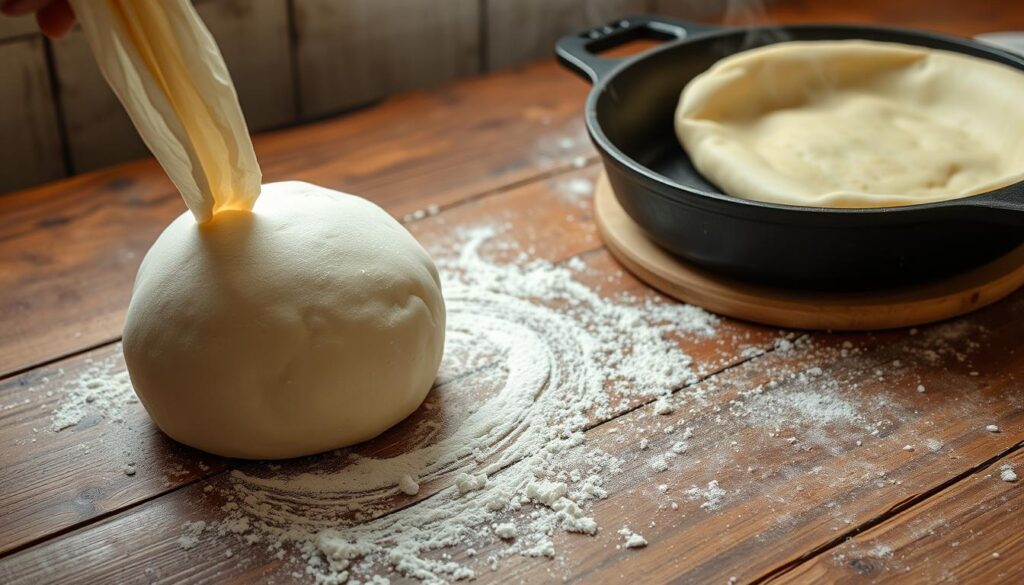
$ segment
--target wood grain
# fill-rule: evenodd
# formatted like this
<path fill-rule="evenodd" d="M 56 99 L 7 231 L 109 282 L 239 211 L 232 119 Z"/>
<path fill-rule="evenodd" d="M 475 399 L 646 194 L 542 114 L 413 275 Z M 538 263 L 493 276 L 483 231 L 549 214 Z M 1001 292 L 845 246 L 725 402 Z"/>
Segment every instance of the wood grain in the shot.
<path fill-rule="evenodd" d="M 562 36 L 609 22 L 615 19 L 645 13 L 647 9 L 647 0 L 519 0 L 512 2 L 501 0 L 485 0 L 487 4 L 487 67 L 491 71 L 525 63 L 552 56 L 554 43 Z"/>
<path fill-rule="evenodd" d="M 693 427 L 694 437 L 686 454 L 668 473 L 651 474 L 648 460 L 667 450 L 675 438 L 648 431 L 649 450 L 634 450 L 635 458 L 609 488 L 610 497 L 595 505 L 595 518 L 610 529 L 604 538 L 584 539 L 562 535 L 569 558 L 556 566 L 523 558 L 501 572 L 499 582 L 530 582 L 547 576 L 611 583 L 620 575 L 651 575 L 654 582 L 754 582 L 810 552 L 842 541 L 859 526 L 882 516 L 1024 440 L 1024 414 L 1018 392 L 1024 366 L 1009 353 L 1024 351 L 1024 341 L 1014 331 L 1024 313 L 1024 294 L 984 311 L 975 320 L 964 319 L 920 330 L 925 337 L 896 334 L 839 337 L 817 336 L 807 353 L 775 352 L 709 381 L 715 387 L 709 406 L 672 417 L 662 424 Z M 819 388 L 851 407 L 853 418 L 800 412 Z M 715 480 L 725 492 L 720 505 L 702 510 L 707 498 L 690 499 L 685 492 L 695 486 L 703 488 Z M 628 524 L 651 543 L 638 551 L 615 549 L 622 540 L 613 531 Z M 959 339 L 940 361 L 928 356 L 926 338 Z M 824 373 L 780 382 L 786 369 L 806 372 L 812 364 Z M 645 425 L 622 418 L 607 426 L 620 434 Z M 842 341 L 852 341 L 861 354 L 842 357 Z M 973 341 L 984 338 L 984 347 L 958 361 Z M 1005 432 L 993 435 L 984 428 L 997 423 Z M 627 443 L 635 446 L 640 437 L 628 436 Z M 948 566 L 943 558 L 932 557 L 935 564 Z M 918 383 L 926 387 L 924 394 L 913 390 Z"/>
<path fill-rule="evenodd" d="M 1018 583 L 1024 581 L 1024 536 L 1020 529 L 1020 520 L 1024 511 L 1024 464 L 1024 452 L 1018 448 L 1013 454 L 996 460 L 924 502 L 862 533 L 774 580 L 779 583 L 891 583 L 912 581 L 918 583 L 956 582 L 963 583 Z M 1015 481 L 1004 481 L 1002 475 L 1004 466 L 1009 466 L 1019 478 Z"/>
<path fill-rule="evenodd" d="M 594 155 L 577 114 L 587 86 L 549 63 L 521 71 L 463 83 L 439 91 L 404 96 L 338 121 L 261 136 L 255 143 L 266 182 L 288 179 L 303 180 L 368 197 L 399 217 L 433 205 L 442 206 L 530 179 Z M 170 220 L 184 211 L 184 204 L 155 162 L 148 160 L 92 173 L 0 198 L 0 243 L 6 252 L 0 257 L 0 375 L 118 337 L 137 265 L 153 240 Z"/>
<path fill-rule="evenodd" d="M 14 190 L 65 176 L 56 110 L 50 95 L 50 80 L 44 53 L 44 42 L 41 36 L 29 36 L 0 44 L 0 150 L 0 193 Z"/>
<path fill-rule="evenodd" d="M 7 379 L 0 386 L 0 444 L 12 446 L 4 453 L 4 466 L 13 471 L 0 477 L 0 510 L 9 511 L 0 532 L 0 554 L 91 519 L 218 473 L 225 467 L 225 461 L 173 443 L 157 431 L 139 404 L 126 405 L 104 418 L 100 409 L 85 408 L 90 414 L 79 424 L 55 433 L 51 428 L 55 411 L 85 385 L 114 376 L 124 368 L 117 345 L 111 345 Z M 595 268 L 592 285 L 604 295 L 632 294 L 639 303 L 659 295 L 620 271 L 605 253 L 593 254 L 599 249 L 588 199 L 562 197 L 558 190 L 565 181 L 595 178 L 596 167 L 475 200 L 409 225 L 415 236 L 441 258 L 453 255 L 450 227 L 453 223 L 466 228 L 508 225 L 484 250 L 500 260 L 503 250 L 532 248 L 535 257 L 557 262 L 583 254 Z M 759 351 L 772 347 L 774 331 L 738 323 L 724 322 L 715 337 L 697 336 L 680 338 L 681 349 L 700 363 L 705 376 L 744 360 L 752 348 Z M 402 444 L 411 428 L 430 419 L 432 413 L 423 409 L 400 427 L 361 447 L 361 451 L 372 452 L 392 443 Z M 128 462 L 136 462 L 136 475 L 128 477 L 122 472 Z M 640 404 L 634 399 L 618 404 L 619 413 Z M 459 410 L 449 396 L 444 406 L 447 411 Z M 442 372 L 441 383 L 455 375 Z M 461 397 L 473 403 L 472 393 Z M 99 367 L 101 376 L 89 372 Z"/>
<path fill-rule="evenodd" d="M 1024 294 L 969 318 L 922 329 L 918 336 L 899 334 L 816 337 L 812 343 L 749 360 L 696 386 L 680 389 L 682 407 L 670 415 L 656 415 L 651 405 L 631 411 L 606 424 L 593 420 L 587 445 L 607 451 L 623 459 L 623 472 L 606 477 L 610 497 L 597 503 L 592 513 L 604 529 L 594 538 L 558 533 L 554 542 L 564 556 L 558 563 L 518 557 L 502 561 L 496 574 L 478 565 L 482 582 L 536 582 L 564 579 L 614 583 L 624 575 L 646 575 L 653 581 L 718 582 L 754 580 L 820 546 L 834 544 L 861 525 L 928 492 L 944 482 L 1024 440 L 1024 410 L 1015 391 L 1024 366 L 1008 352 L 1024 350 L 1016 325 L 1024 315 Z M 0 561 L 0 573 L 13 583 L 76 577 L 103 580 L 145 569 L 166 578 L 287 579 L 294 568 L 269 557 L 262 547 L 247 547 L 232 537 L 214 538 L 188 552 L 176 543 L 183 520 L 217 520 L 223 500 L 196 484 Z M 650 460 L 681 439 L 684 427 L 692 428 L 687 451 L 671 461 L 670 472 L 651 472 Z M 641 550 L 624 550 L 616 530 L 624 524 L 643 534 L 650 544 Z M 705 486 L 716 480 L 724 493 L 718 498 L 686 495 L 691 488 Z M 807 401 L 837 400 L 815 418 L 806 412 Z M 608 272 L 604 253 L 586 260 L 600 275 Z M 228 487 L 224 475 L 211 479 L 215 492 Z M 423 489 L 425 496 L 451 481 L 447 478 Z M 986 432 L 986 424 L 999 424 L 1002 433 Z M 485 547 L 476 549 L 481 560 L 491 552 Z M 225 564 L 228 549 L 239 559 Z M 650 441 L 647 449 L 638 448 L 641 438 Z M 919 383 L 927 387 L 925 394 L 913 390 Z M 405 497 L 394 508 L 411 504 Z M 472 378 L 464 388 L 472 394 Z"/>
<path fill-rule="evenodd" d="M 436 85 L 441 82 L 479 72 L 479 0 L 447 0 L 441 10 L 433 0 L 401 0 L 383 3 L 372 0 L 294 0 L 301 116 L 308 118 L 321 116 L 365 104 L 391 93 Z"/>
<path fill-rule="evenodd" d="M 0 478 L 0 506 L 4 520 L 0 525 L 0 554 L 51 533 L 103 515 L 225 469 L 225 460 L 190 449 L 167 438 L 153 426 L 137 401 L 118 409 L 94 407 L 87 402 L 80 422 L 58 432 L 54 428 L 55 414 L 85 399 L 89 384 L 104 385 L 125 369 L 118 345 L 111 345 L 0 382 L 0 442 L 3 446 L 3 474 Z"/>
<path fill-rule="evenodd" d="M 493 573 L 481 564 L 479 582 L 547 582 L 567 578 L 585 582 L 758 580 L 771 577 L 799 582 L 889 580 L 935 581 L 945 577 L 978 582 L 1020 579 L 1021 542 L 1016 536 L 1021 484 L 998 481 L 991 474 L 1007 461 L 1019 465 L 1024 428 L 1020 323 L 1024 317 L 1024 294 L 1020 293 L 973 316 L 907 332 L 845 336 L 811 335 L 811 345 L 751 357 L 772 344 L 776 332 L 724 320 L 714 340 L 683 341 L 710 378 L 677 392 L 687 405 L 668 416 L 643 406 L 611 421 L 592 420 L 588 442 L 623 457 L 625 471 L 608 478 L 611 495 L 593 510 L 603 529 L 596 537 L 557 536 L 562 560 L 508 559 Z M 578 112 L 586 87 L 549 64 L 435 91 L 404 96 L 349 118 L 268 136 L 257 143 L 269 179 L 298 178 L 367 194 L 400 216 L 437 204 L 441 213 L 409 224 L 418 237 L 443 248 L 459 226 L 507 224 L 506 237 L 553 261 L 581 254 L 595 287 L 607 294 L 654 295 L 620 271 L 596 241 L 589 206 L 566 196 L 560 181 L 594 177 L 593 154 L 583 137 Z M 186 552 L 177 541 L 183 521 L 219 518 L 222 502 L 204 486 L 226 486 L 220 463 L 173 445 L 156 432 L 136 405 L 121 424 L 95 418 L 55 434 L 39 428 L 88 359 L 111 355 L 107 346 L 0 381 L 0 466 L 0 544 L 17 552 L 0 558 L 0 582 L 293 581 L 292 569 L 262 549 L 219 538 Z M 153 163 L 143 161 L 0 199 L 0 370 L 9 371 L 93 346 L 115 336 L 139 254 L 166 222 L 184 207 Z M 929 13 L 903 1 L 842 6 L 784 1 L 805 20 L 870 19 L 917 25 L 943 20 L 958 34 L 1017 27 L 1021 3 L 958 4 L 962 22 L 943 14 L 945 0 Z M 666 473 L 653 473 L 648 460 L 674 442 L 667 425 L 693 428 L 688 450 Z M 726 493 L 714 510 L 685 493 L 714 479 Z M 367 453 L 401 449 L 409 430 L 398 429 L 363 447 Z M 649 540 L 647 548 L 625 551 L 615 530 L 627 523 Z M 455 372 L 441 378 L 469 391 L 451 400 L 453 411 L 473 397 L 474 379 Z M 147 456 L 134 477 L 125 475 L 117 464 L 135 456 Z M 588 167 L 576 175 L 563 173 L 580 157 Z M 485 251 L 499 259 L 508 252 L 495 245 Z M 1000 551 L 1003 568 L 984 563 Z M 451 479 L 424 488 L 427 495 Z M 431 417 L 421 412 L 409 424 Z"/>

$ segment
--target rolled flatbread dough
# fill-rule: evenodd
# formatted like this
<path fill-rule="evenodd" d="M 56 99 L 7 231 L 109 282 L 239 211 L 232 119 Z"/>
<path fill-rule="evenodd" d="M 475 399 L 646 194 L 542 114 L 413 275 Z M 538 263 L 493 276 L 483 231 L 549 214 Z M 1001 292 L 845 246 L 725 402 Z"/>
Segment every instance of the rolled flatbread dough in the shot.
<path fill-rule="evenodd" d="M 697 169 L 726 193 L 741 198 L 800 206 L 863 208 L 909 205 L 964 197 L 989 191 L 1024 179 L 1024 73 L 1003 64 L 955 53 L 907 45 L 854 40 L 850 41 L 785 42 L 737 54 L 723 60 L 685 86 L 676 111 L 674 130 Z"/>

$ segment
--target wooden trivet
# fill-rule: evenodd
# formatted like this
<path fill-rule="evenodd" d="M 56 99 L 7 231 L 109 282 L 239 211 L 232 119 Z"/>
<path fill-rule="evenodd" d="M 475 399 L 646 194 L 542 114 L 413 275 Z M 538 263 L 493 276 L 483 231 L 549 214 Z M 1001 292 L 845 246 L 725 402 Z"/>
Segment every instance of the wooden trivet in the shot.
<path fill-rule="evenodd" d="M 943 320 L 971 312 L 1002 299 L 1024 284 L 1024 245 L 984 265 L 942 281 L 875 292 L 828 292 L 789 290 L 745 282 L 717 274 L 689 263 L 673 255 L 653 242 L 619 204 L 606 176 L 602 175 L 595 189 L 595 216 L 602 238 L 610 251 L 626 268 L 641 280 L 672 297 L 722 315 L 784 328 L 846 331 L 887 329 L 917 325 Z"/>

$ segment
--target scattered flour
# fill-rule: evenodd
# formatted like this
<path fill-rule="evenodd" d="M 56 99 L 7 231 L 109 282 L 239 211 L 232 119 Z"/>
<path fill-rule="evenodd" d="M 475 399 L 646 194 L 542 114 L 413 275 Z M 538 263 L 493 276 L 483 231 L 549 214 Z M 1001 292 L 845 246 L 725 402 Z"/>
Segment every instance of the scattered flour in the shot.
<path fill-rule="evenodd" d="M 654 409 L 655 414 L 664 415 L 668 415 L 673 413 L 675 409 L 668 397 L 661 397 L 655 402 Z"/>
<path fill-rule="evenodd" d="M 1000 480 L 1007 482 L 1014 482 L 1018 481 L 1018 477 L 1012 464 L 1006 463 L 1008 464 L 1003 464 L 1000 468 Z"/>
<path fill-rule="evenodd" d="M 440 206 L 432 203 L 425 208 L 416 210 L 403 216 L 402 221 L 406 223 L 423 219 L 427 217 L 431 217 L 438 214 L 441 210 Z"/>
<path fill-rule="evenodd" d="M 589 512 L 593 503 L 608 496 L 605 483 L 620 472 L 624 463 L 616 456 L 588 445 L 584 431 L 596 420 L 608 420 L 640 401 L 651 402 L 653 414 L 672 415 L 686 403 L 674 392 L 698 379 L 694 365 L 673 340 L 681 335 L 714 335 L 719 320 L 698 308 L 649 297 L 604 297 L 577 278 L 590 273 L 578 257 L 561 265 L 538 260 L 498 239 L 500 227 L 460 231 L 435 254 L 443 277 L 449 317 L 446 353 L 435 394 L 474 396 L 474 404 L 451 426 L 437 421 L 447 413 L 422 417 L 401 450 L 370 456 L 344 449 L 312 460 L 310 471 L 282 473 L 280 465 L 254 464 L 232 472 L 225 487 L 204 486 L 201 497 L 221 500 L 222 517 L 213 523 L 186 523 L 177 544 L 186 549 L 201 546 L 204 538 L 234 539 L 241 545 L 262 547 L 298 569 L 292 577 L 324 583 L 385 582 L 388 574 L 432 583 L 474 578 L 512 556 L 551 558 L 559 554 L 552 538 L 559 532 L 602 538 L 601 528 Z M 856 444 L 891 427 L 891 421 L 865 418 L 865 402 L 853 396 L 862 379 L 882 380 L 906 361 L 937 365 L 949 359 L 965 363 L 985 331 L 954 322 L 923 329 L 904 350 L 910 355 L 869 370 L 858 366 L 846 377 L 820 365 L 797 371 L 775 368 L 764 385 L 741 391 L 719 411 L 785 440 L 783 448 L 801 447 L 818 432 L 820 445 L 855 443 L 850 437 L 827 435 L 838 427 L 856 433 Z M 91 415 L 117 421 L 136 400 L 119 354 L 113 356 L 70 381 L 52 418 L 52 430 L 69 428 Z M 682 421 L 651 426 L 649 437 L 670 436 L 671 447 L 646 459 L 655 472 L 682 467 L 694 429 Z M 693 486 L 680 493 L 709 513 L 724 506 L 728 493 L 714 479 L 703 487 Z M 805 337 L 784 333 L 774 341 L 779 355 L 813 348 Z M 861 356 L 862 349 L 847 341 L 821 354 L 823 361 Z M 646 546 L 644 537 L 625 527 L 617 532 L 627 549 Z M 870 405 L 871 411 L 900 416 L 883 391 Z M 484 248 L 515 258 L 506 264 L 485 259 Z M 999 469 L 1002 481 L 1017 481 L 1012 465 Z M 395 498 L 416 496 L 416 506 L 395 507 Z M 458 559 L 444 552 L 451 547 L 474 552 Z M 942 448 L 941 440 L 920 438 L 932 452 Z M 633 450 L 653 449 L 653 441 L 644 437 Z M 733 440 L 734 449 L 720 448 L 722 458 L 741 452 Z M 706 459 L 690 465 L 723 465 Z M 441 408 L 428 399 L 425 410 Z M 702 449 L 699 435 L 694 441 L 695 452 Z M 750 359 L 765 352 L 752 347 Z M 668 482 L 659 491 L 669 493 Z"/>
<path fill-rule="evenodd" d="M 562 198 L 568 202 L 576 205 L 583 206 L 587 204 L 593 194 L 595 187 L 592 181 L 583 177 L 575 177 L 568 179 L 562 179 L 557 181 L 554 185 L 554 189 Z"/>
<path fill-rule="evenodd" d="M 650 460 L 650 468 L 656 472 L 663 472 L 668 470 L 669 466 L 664 456 L 662 455 L 658 455 Z"/>
<path fill-rule="evenodd" d="M 495 569 L 503 558 L 514 556 L 553 558 L 557 553 L 552 537 L 558 531 L 593 536 L 600 534 L 600 526 L 586 511 L 594 501 L 608 496 L 603 486 L 609 476 L 620 473 L 622 462 L 616 456 L 587 446 L 584 432 L 594 417 L 605 421 L 629 406 L 625 400 L 666 401 L 674 391 L 697 380 L 690 358 L 680 351 L 672 336 L 713 334 L 719 320 L 698 308 L 652 298 L 604 297 L 574 277 L 578 270 L 524 257 L 505 265 L 485 259 L 480 250 L 498 234 L 497 229 L 487 228 L 455 233 L 457 256 L 436 251 L 448 308 L 448 336 L 438 392 L 484 394 L 459 424 L 440 432 L 427 428 L 428 441 L 414 442 L 403 452 L 386 457 L 367 457 L 343 450 L 332 456 L 341 460 L 329 469 L 284 475 L 258 466 L 231 472 L 229 486 L 212 494 L 226 501 L 223 518 L 203 531 L 186 531 L 182 544 L 191 546 L 201 533 L 267 547 L 282 557 L 303 563 L 306 575 L 319 583 L 337 583 L 391 573 L 431 583 L 473 578 L 482 567 Z M 440 551 L 455 546 L 467 548 L 498 547 L 487 559 L 457 561 Z M 404 494 L 422 498 L 416 505 L 395 510 L 393 497 Z M 724 494 L 715 484 L 706 499 L 714 507 Z M 637 534 L 626 546 L 642 546 L 647 543 Z"/>
<path fill-rule="evenodd" d="M 123 422 L 126 409 L 138 402 L 124 364 L 120 342 L 111 355 L 99 361 L 87 362 L 87 368 L 64 385 L 60 402 L 51 416 L 51 431 L 57 432 L 76 425 L 89 416 L 95 416 L 115 422 Z"/>
<path fill-rule="evenodd" d="M 879 559 L 890 558 L 893 556 L 894 552 L 893 547 L 881 543 L 876 545 L 867 553 L 872 557 Z"/>
<path fill-rule="evenodd" d="M 649 544 L 644 537 L 638 533 L 634 532 L 626 526 L 624 526 L 617 532 L 623 539 L 625 548 L 640 548 L 645 547 Z"/>
<path fill-rule="evenodd" d="M 203 521 L 197 521 L 195 522 L 187 522 L 182 526 L 184 534 L 176 541 L 182 549 L 188 550 L 195 547 L 199 543 L 201 534 L 207 529 L 207 523 Z"/>
<path fill-rule="evenodd" d="M 456 477 L 455 486 L 460 494 L 464 494 L 483 489 L 487 484 L 487 475 L 481 474 L 471 475 L 467 473 L 461 473 Z"/>
<path fill-rule="evenodd" d="M 630 407 L 629 399 L 650 401 L 652 413 L 680 408 L 682 397 L 701 403 L 703 390 L 673 392 L 697 380 L 694 365 L 673 340 L 680 335 L 711 335 L 719 324 L 716 318 L 697 308 L 647 297 L 603 297 L 576 277 L 588 273 L 580 260 L 559 265 L 534 259 L 497 239 L 498 229 L 482 228 L 453 233 L 455 255 L 436 249 L 449 311 L 448 340 L 437 393 L 484 395 L 462 420 L 441 432 L 429 416 L 417 426 L 429 440 L 412 440 L 402 453 L 371 457 L 344 450 L 333 455 L 339 459 L 311 472 L 283 474 L 257 466 L 231 472 L 229 486 L 208 495 L 226 500 L 223 518 L 201 533 L 185 532 L 183 545 L 195 546 L 190 539 L 233 537 L 248 545 L 265 547 L 321 584 L 397 575 L 430 583 L 476 578 L 482 570 L 497 570 L 503 559 L 516 556 L 555 558 L 559 554 L 552 537 L 561 532 L 601 538 L 601 526 L 588 512 L 595 501 L 608 497 L 605 482 L 622 471 L 622 459 L 587 444 L 584 432 L 593 419 L 607 420 Z M 801 439 L 789 435 L 786 443 L 798 448 L 820 431 L 819 445 L 850 445 L 854 440 L 821 432 L 845 428 L 860 440 L 890 428 L 890 419 L 866 419 L 864 409 L 898 418 L 901 412 L 882 391 L 865 403 L 857 394 L 863 379 L 881 380 L 910 361 L 967 360 L 978 332 L 940 325 L 915 336 L 907 359 L 874 366 L 853 343 L 818 349 L 805 337 L 784 333 L 774 342 L 780 356 L 804 350 L 824 365 L 793 371 L 781 365 L 768 371 L 770 382 L 738 393 L 720 412 L 778 437 L 782 427 L 802 431 Z M 673 421 L 672 425 L 655 424 L 648 432 L 671 435 L 671 447 L 645 460 L 656 471 L 674 469 L 673 460 L 701 466 L 729 464 L 723 461 L 681 459 L 696 431 L 687 423 Z M 724 507 L 730 494 L 714 479 L 678 492 L 708 513 Z M 823 366 L 839 358 L 855 358 L 851 371 L 843 375 Z M 627 549 L 647 545 L 642 535 L 617 531 Z M 395 509 L 394 496 L 417 495 L 417 505 Z M 514 258 L 506 264 L 485 259 L 484 248 Z M 444 552 L 449 548 L 475 551 L 460 559 Z M 633 450 L 652 449 L 654 442 L 644 437 Z M 712 456 L 732 457 L 737 450 L 721 449 Z M 923 439 L 931 451 L 941 447 L 941 442 Z"/>
<path fill-rule="evenodd" d="M 419 492 L 420 486 L 410 475 L 406 474 L 401 477 L 398 484 L 400 491 L 408 495 L 415 495 Z"/>
<path fill-rule="evenodd" d="M 723 503 L 727 494 L 719 485 L 718 480 L 711 480 L 704 489 L 694 485 L 685 492 L 687 497 L 692 501 L 699 500 L 703 500 L 699 507 L 711 511 L 719 509 Z"/>
<path fill-rule="evenodd" d="M 493 529 L 496 536 L 504 540 L 513 540 L 516 535 L 516 529 L 514 524 L 510 522 L 496 524 Z"/>

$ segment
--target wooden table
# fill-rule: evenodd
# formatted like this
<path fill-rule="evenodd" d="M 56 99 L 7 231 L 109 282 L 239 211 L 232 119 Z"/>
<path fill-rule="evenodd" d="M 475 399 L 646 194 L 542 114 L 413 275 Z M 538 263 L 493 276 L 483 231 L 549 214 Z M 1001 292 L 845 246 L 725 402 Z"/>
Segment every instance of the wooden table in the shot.
<path fill-rule="evenodd" d="M 1024 476 L 1024 301 L 1023 291 L 970 317 L 914 331 L 856 335 L 807 334 L 814 348 L 777 351 L 779 332 L 747 323 L 723 320 L 717 337 L 681 341 L 686 352 L 708 365 L 696 385 L 715 389 L 701 408 L 677 415 L 695 428 L 691 452 L 726 455 L 718 469 L 695 465 L 655 478 L 646 472 L 646 459 L 625 455 L 626 468 L 591 512 L 603 527 L 598 536 L 560 535 L 561 559 L 514 558 L 478 577 L 480 581 L 536 582 L 549 580 L 727 582 L 915 581 L 1021 582 L 1024 578 L 1024 482 L 1002 481 L 999 470 L 1010 463 Z M 185 207 L 155 162 L 143 160 L 0 198 L 0 581 L 7 583 L 129 581 L 290 581 L 288 570 L 261 551 L 237 550 L 231 559 L 218 541 L 190 551 L 176 544 L 184 520 L 213 519 L 219 511 L 201 497 L 204 487 L 221 483 L 240 462 L 216 458 L 175 444 L 158 433 L 139 404 L 130 405 L 122 422 L 91 417 L 61 432 L 51 432 L 51 416 L 70 380 L 114 355 L 139 258 L 164 226 Z M 558 184 L 573 178 L 596 179 L 600 166 L 584 134 L 580 111 L 588 87 L 549 61 L 432 91 L 402 96 L 347 117 L 258 137 L 255 144 L 267 180 L 298 179 L 368 196 L 399 218 L 424 243 L 440 242 L 455 226 L 507 221 L 506 241 L 530 248 L 535 257 L 556 262 L 577 258 L 598 273 L 618 270 L 596 235 L 588 203 L 559 197 Z M 878 432 L 828 446 L 788 440 L 789 427 L 768 434 L 738 418 L 722 416 L 743 392 L 763 383 L 767 368 L 814 364 L 839 377 L 854 376 L 859 389 L 843 396 Z M 928 25 L 965 34 L 1024 27 L 1023 10 L 977 3 L 939 3 L 943 10 L 960 10 L 963 18 L 945 17 L 914 2 L 876 3 L 890 24 Z M 665 481 L 674 489 L 706 484 L 711 477 L 730 487 L 729 504 L 710 513 L 689 502 L 674 516 L 643 496 Z M 616 547 L 615 529 L 629 519 L 643 521 L 648 547 L 632 550 Z M 607 420 L 591 420 L 587 439 L 612 453 L 625 450 Z M 600 287 L 605 296 L 627 289 L 655 295 L 626 274 Z M 777 10 L 784 17 L 824 21 L 830 13 L 798 12 L 792 3 Z M 619 424 L 650 412 L 654 404 L 637 403 L 614 416 Z M 877 377 L 866 363 L 883 367 L 901 359 L 907 367 Z M 838 17 L 871 21 L 871 12 L 852 9 Z M 795 390 L 784 383 L 768 390 L 780 398 Z M 138 465 L 133 476 L 123 472 L 128 457 Z M 857 356 L 839 349 L 851 346 L 865 349 Z M 438 214 L 414 213 L 436 204 Z"/>

